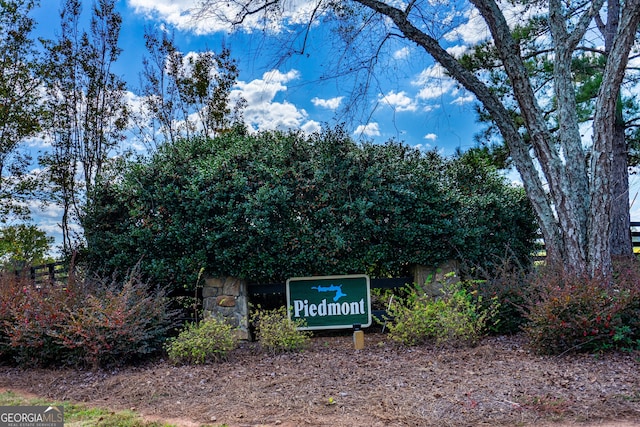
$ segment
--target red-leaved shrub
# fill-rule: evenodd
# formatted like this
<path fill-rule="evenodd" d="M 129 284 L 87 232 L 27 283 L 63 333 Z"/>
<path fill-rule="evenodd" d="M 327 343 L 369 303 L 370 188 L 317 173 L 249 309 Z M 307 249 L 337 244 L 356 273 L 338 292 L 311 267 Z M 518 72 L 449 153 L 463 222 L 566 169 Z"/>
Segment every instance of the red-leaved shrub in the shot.
<path fill-rule="evenodd" d="M 47 283 L 36 285 L 27 279 L 17 277 L 11 274 L 1 276 L 0 295 L 0 301 L 2 322 L 0 335 L 4 341 L 0 351 L 17 363 L 28 366 L 37 365 L 47 365 L 58 360 L 67 359 L 66 350 L 59 341 L 55 339 L 54 335 L 66 321 L 68 313 L 68 307 L 74 306 L 77 295 L 75 291 L 66 287 Z"/>
<path fill-rule="evenodd" d="M 540 274 L 532 285 L 528 306 L 527 323 L 524 329 L 534 350 L 542 354 L 558 354 L 568 352 L 581 352 L 600 351 L 627 346 L 635 346 L 640 335 L 638 315 L 640 311 L 640 271 L 636 260 L 616 263 L 616 272 L 613 282 L 602 278 L 578 277 L 562 271 L 549 270 Z"/>
<path fill-rule="evenodd" d="M 77 281 L 72 275 L 66 284 L 48 283 L 37 285 L 11 275 L 0 276 L 0 355 L 21 365 L 42 366 L 57 364 L 87 365 L 95 368 L 109 364 L 118 364 L 160 350 L 168 329 L 173 327 L 174 314 L 169 308 L 169 300 L 161 289 L 151 289 L 139 279 L 135 270 L 124 283 L 89 280 Z"/>
<path fill-rule="evenodd" d="M 108 363 L 119 363 L 151 353 L 160 349 L 168 329 L 173 326 L 166 296 L 163 290 L 159 289 L 149 291 L 146 286 L 130 278 L 123 286 L 112 284 L 104 288 L 100 287 L 94 294 L 89 294 L 83 303 L 70 312 L 65 322 L 56 333 L 57 340 L 67 349 L 76 351 L 81 361 L 95 368 Z"/>

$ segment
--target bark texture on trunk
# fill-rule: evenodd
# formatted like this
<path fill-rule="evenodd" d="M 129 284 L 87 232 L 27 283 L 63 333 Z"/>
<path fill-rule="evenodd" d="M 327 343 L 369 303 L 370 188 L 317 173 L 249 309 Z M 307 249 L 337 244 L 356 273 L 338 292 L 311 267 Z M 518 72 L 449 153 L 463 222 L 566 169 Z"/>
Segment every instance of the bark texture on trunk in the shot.
<path fill-rule="evenodd" d="M 611 185 L 613 206 L 612 206 L 610 239 L 611 253 L 614 256 L 627 256 L 633 254 L 632 241 L 630 227 L 629 190 L 628 161 L 628 152 L 624 126 L 621 116 L 614 127 L 613 148 L 612 180 Z"/>
<path fill-rule="evenodd" d="M 557 103 L 557 129 L 548 119 L 546 111 L 540 107 L 519 46 L 498 3 L 494 0 L 470 0 L 485 21 L 506 73 L 526 129 L 526 138 L 514 121 L 510 111 L 487 85 L 445 50 L 439 42 L 424 31 L 424 11 L 417 0 L 403 10 L 395 4 L 377 0 L 355 0 L 356 2 L 390 18 L 403 36 L 421 46 L 463 86 L 475 95 L 492 117 L 509 148 L 537 217 L 547 248 L 549 262 L 558 263 L 573 274 L 607 276 L 611 274 L 612 245 L 618 246 L 618 227 L 628 233 L 629 228 L 622 214 L 614 213 L 616 208 L 628 207 L 619 201 L 628 196 L 628 190 L 618 173 L 623 170 L 616 133 L 617 114 L 616 103 L 630 52 L 640 20 L 640 0 L 628 0 L 623 5 L 615 34 L 607 33 L 611 37 L 610 48 L 595 106 L 593 125 L 593 145 L 587 154 L 584 149 L 576 107 L 575 90 L 572 72 L 572 57 L 595 18 L 596 22 L 605 0 L 594 0 L 568 14 L 561 0 L 549 0 L 549 25 L 554 43 L 553 74 L 554 97 Z M 625 243 L 620 249 L 629 250 Z M 611 224 L 615 214 L 616 222 Z"/>

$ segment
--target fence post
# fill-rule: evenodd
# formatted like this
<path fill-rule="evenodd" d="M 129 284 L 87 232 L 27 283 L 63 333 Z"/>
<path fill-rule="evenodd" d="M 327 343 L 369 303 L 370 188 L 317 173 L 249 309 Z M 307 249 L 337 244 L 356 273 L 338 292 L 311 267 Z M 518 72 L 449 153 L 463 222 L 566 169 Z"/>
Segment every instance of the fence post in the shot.
<path fill-rule="evenodd" d="M 55 268 L 56 264 L 54 263 L 50 263 L 46 266 L 48 266 L 49 278 L 50 282 L 53 283 L 55 282 Z"/>

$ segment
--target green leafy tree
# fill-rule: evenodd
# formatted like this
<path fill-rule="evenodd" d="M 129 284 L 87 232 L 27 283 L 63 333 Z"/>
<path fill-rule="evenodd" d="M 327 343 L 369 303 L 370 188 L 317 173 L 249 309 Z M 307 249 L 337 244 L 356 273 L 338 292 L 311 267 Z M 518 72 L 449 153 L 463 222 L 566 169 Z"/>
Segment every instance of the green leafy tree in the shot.
<path fill-rule="evenodd" d="M 9 215 L 16 214 L 23 218 L 29 217 L 30 212 L 23 202 L 37 190 L 36 180 L 26 173 L 31 162 L 30 156 L 20 150 L 20 144 L 40 131 L 42 112 L 40 108 L 40 65 L 38 59 L 38 54 L 32 34 L 36 22 L 28 15 L 39 3 L 29 0 L 11 0 L 0 2 L 0 220 L 6 221 Z"/>
<path fill-rule="evenodd" d="M 188 138 L 200 136 L 213 137 L 228 130 L 236 123 L 242 122 L 242 110 L 245 104 L 243 99 L 231 100 L 231 92 L 239 73 L 236 61 L 231 56 L 231 50 L 223 47 L 220 53 L 210 51 L 182 53 L 176 45 L 172 35 L 147 28 L 145 35 L 145 44 L 148 54 L 143 60 L 142 84 L 141 93 L 144 100 L 140 113 L 136 119 L 139 125 L 142 140 L 153 147 L 157 146 L 161 141 L 174 142 L 179 138 Z"/>
<path fill-rule="evenodd" d="M 43 264 L 51 260 L 48 255 L 54 241 L 53 237 L 47 236 L 46 232 L 39 229 L 34 225 L 26 224 L 22 224 L 4 227 L 0 231 L 0 258 L 3 270 L 21 270 L 28 266 Z"/>
<path fill-rule="evenodd" d="M 89 33 L 80 29 L 82 6 L 78 0 L 66 0 L 61 11 L 61 30 L 57 40 L 45 42 L 49 67 L 45 80 L 47 98 L 46 105 L 49 120 L 46 128 L 52 142 L 52 151 L 41 157 L 40 161 L 47 169 L 53 200 L 63 207 L 62 224 L 64 250 L 68 250 L 73 246 L 71 225 L 81 211 L 84 200 L 83 192 L 91 190 L 109 157 L 121 142 L 128 117 L 128 112 L 125 100 L 125 83 L 111 70 L 121 51 L 118 45 L 121 17 L 115 10 L 115 0 L 99 0 L 93 5 Z"/>

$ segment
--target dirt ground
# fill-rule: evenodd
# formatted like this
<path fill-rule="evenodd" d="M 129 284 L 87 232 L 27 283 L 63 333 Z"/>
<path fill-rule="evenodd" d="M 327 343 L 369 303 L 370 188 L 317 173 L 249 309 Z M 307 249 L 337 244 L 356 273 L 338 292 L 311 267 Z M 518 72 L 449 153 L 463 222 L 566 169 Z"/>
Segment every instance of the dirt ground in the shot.
<path fill-rule="evenodd" d="M 490 337 L 471 349 L 445 349 L 426 346 L 408 349 L 393 346 L 385 335 L 368 331 L 365 336 L 365 350 L 355 351 L 351 334 L 314 337 L 310 348 L 301 353 L 270 356 L 260 352 L 256 343 L 245 343 L 227 362 L 203 366 L 177 366 L 158 360 L 138 366 L 106 371 L 20 369 L 0 366 L 0 389 L 34 394 L 54 400 L 69 400 L 112 409 L 133 409 L 148 419 L 168 421 L 186 427 L 206 425 L 251 426 L 444 426 L 640 426 L 640 352 L 554 357 L 537 356 L 529 352 L 522 337 Z"/>

